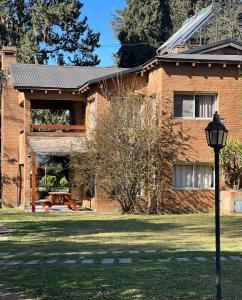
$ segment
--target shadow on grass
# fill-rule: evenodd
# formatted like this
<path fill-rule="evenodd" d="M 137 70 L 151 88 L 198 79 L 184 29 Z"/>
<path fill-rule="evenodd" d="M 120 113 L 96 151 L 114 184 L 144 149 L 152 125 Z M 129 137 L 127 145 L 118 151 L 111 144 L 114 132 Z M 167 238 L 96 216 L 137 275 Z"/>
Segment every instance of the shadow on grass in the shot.
<path fill-rule="evenodd" d="M 8 267 L 4 265 L 0 274 L 1 281 L 5 283 L 5 291 L 14 292 L 24 291 L 28 298 L 44 300 L 50 300 L 108 299 L 129 299 L 194 300 L 210 300 L 215 299 L 215 262 L 213 258 L 214 254 L 208 251 L 198 251 L 189 253 L 190 262 L 178 262 L 175 257 L 185 256 L 181 253 L 165 254 L 173 257 L 169 263 L 158 263 L 154 256 L 150 257 L 153 262 L 145 263 L 141 263 L 135 259 L 133 264 L 129 265 L 116 264 L 108 266 L 97 264 L 86 266 L 79 263 L 72 265 L 59 264 L 50 266 L 44 265 L 35 265 L 34 267 L 21 265 Z M 222 262 L 222 273 L 223 295 L 225 300 L 238 300 L 242 299 L 242 291 L 240 287 L 240 280 L 242 273 L 241 262 L 237 262 L 230 260 Z M 197 262 L 194 257 L 207 257 L 207 262 Z M 229 252 L 224 252 L 224 257 L 232 254 Z"/>
<path fill-rule="evenodd" d="M 134 263 L 130 265 L 123 265 L 116 263 L 110 266 L 100 265 L 100 258 L 92 254 L 89 257 L 99 260 L 97 264 L 84 266 L 80 262 L 80 256 L 75 258 L 79 259 L 79 263 L 74 265 L 58 264 L 50 266 L 46 264 L 31 266 L 24 265 L 8 266 L 1 266 L 0 278 L 5 290 L 15 292 L 24 291 L 28 297 L 43 300 L 115 299 L 209 300 L 215 299 L 215 268 L 214 251 L 197 251 L 166 253 L 161 251 L 171 248 L 171 240 L 166 240 L 166 238 L 174 239 L 173 247 L 180 246 L 179 241 L 188 238 L 184 246 L 193 247 L 203 246 L 203 236 L 214 243 L 214 219 L 213 215 L 205 216 L 169 216 L 143 217 L 127 216 L 117 217 L 101 216 L 91 217 L 79 215 L 28 215 L 14 214 L 5 217 L 8 226 L 18 229 L 11 240 L 1 243 L 1 251 L 12 252 L 24 251 L 29 252 L 39 251 L 45 254 L 43 260 L 49 258 L 48 253 L 55 252 L 59 254 L 64 252 L 85 251 L 108 251 L 120 249 L 127 252 L 114 257 L 128 257 L 128 250 L 141 249 L 157 249 L 157 254 L 142 253 L 132 256 Z M 224 300 L 242 300 L 242 290 L 240 286 L 242 275 L 241 262 L 229 259 L 222 263 L 224 294 Z M 227 239 L 226 243 L 241 241 L 242 231 L 242 217 L 222 217 L 221 221 L 223 238 Z M 173 257 L 170 262 L 161 264 L 157 262 L 157 258 L 166 258 Z M 222 256 L 241 255 L 239 251 L 223 252 Z M 175 257 L 187 257 L 191 258 L 189 262 L 178 262 Z M 139 259 L 152 258 L 150 263 L 139 263 Z M 196 261 L 195 257 L 206 257 L 208 261 L 202 262 Z M 162 243 L 152 244 L 152 239 L 163 239 Z M 105 258 L 113 257 L 112 253 L 108 253 Z M 194 240 L 189 239 L 192 235 L 196 236 Z M 43 259 L 39 256 L 35 259 Z"/>

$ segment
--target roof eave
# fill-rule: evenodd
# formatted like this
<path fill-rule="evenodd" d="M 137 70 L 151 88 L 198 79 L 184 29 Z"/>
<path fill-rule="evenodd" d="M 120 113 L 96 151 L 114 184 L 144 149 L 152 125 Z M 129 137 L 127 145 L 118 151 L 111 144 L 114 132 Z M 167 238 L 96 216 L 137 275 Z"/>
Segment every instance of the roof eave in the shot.
<path fill-rule="evenodd" d="M 118 78 L 124 75 L 127 75 L 132 73 L 136 73 L 136 74 L 142 71 L 143 66 L 140 66 L 136 67 L 125 70 L 112 74 L 111 74 L 97 78 L 88 81 L 82 85 L 78 87 L 78 89 L 82 94 L 90 89 L 90 85 L 97 84 L 95 83 L 100 83 L 107 80 L 115 78 Z"/>

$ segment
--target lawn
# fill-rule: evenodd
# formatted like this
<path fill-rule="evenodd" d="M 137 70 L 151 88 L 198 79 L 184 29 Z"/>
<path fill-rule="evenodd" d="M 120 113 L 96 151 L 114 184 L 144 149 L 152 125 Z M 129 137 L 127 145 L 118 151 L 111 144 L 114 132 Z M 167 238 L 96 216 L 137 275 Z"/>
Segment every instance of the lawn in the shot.
<path fill-rule="evenodd" d="M 22 264 L 10 266 L 2 263 L 0 275 L 0 289 L 6 293 L 10 293 L 10 297 L 1 299 L 42 299 L 46 300 L 107 299 L 136 299 L 205 300 L 214 299 L 215 289 L 214 230 L 214 216 L 205 214 L 195 215 L 132 216 L 128 215 L 117 216 L 75 213 L 50 214 L 44 213 L 34 214 L 5 209 L 0 211 L 0 221 L 17 230 L 10 236 L 8 241 L 0 241 L 0 261 L 22 260 Z M 222 235 L 221 239 L 223 256 L 226 260 L 222 262 L 222 274 L 223 294 L 225 300 L 242 300 L 242 261 L 233 260 L 229 256 L 242 256 L 242 216 L 221 217 Z M 115 258 L 114 264 L 102 264 L 101 260 Z M 121 263 L 120 258 L 132 258 L 132 263 Z M 36 259 L 41 261 L 33 266 L 25 263 Z M 93 264 L 82 264 L 83 260 L 93 260 Z M 57 259 L 56 263 L 49 264 L 45 261 Z M 204 257 L 206 261 L 198 261 L 196 257 Z M 179 260 L 179 258 L 188 258 L 188 261 Z M 75 263 L 64 263 L 72 259 Z M 168 261 L 159 261 L 159 259 L 171 259 Z M 21 296 L 15 295 L 22 292 Z"/>

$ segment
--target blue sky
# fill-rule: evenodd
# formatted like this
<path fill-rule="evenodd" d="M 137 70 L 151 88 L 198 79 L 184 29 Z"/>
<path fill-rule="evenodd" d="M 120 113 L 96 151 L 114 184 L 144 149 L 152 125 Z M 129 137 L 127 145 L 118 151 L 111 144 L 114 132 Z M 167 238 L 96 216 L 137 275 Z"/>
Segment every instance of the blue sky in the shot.
<path fill-rule="evenodd" d="M 88 25 L 96 32 L 101 32 L 100 43 L 101 47 L 96 50 L 96 51 L 101 61 L 100 66 L 109 66 L 113 64 L 112 54 L 116 52 L 119 48 L 119 44 L 118 40 L 114 39 L 113 34 L 110 23 L 111 17 L 111 13 L 114 13 L 116 9 L 125 8 L 126 4 L 125 0 L 83 0 L 81 1 L 84 5 L 81 11 L 82 11 L 83 16 L 86 15 L 88 19 Z"/>

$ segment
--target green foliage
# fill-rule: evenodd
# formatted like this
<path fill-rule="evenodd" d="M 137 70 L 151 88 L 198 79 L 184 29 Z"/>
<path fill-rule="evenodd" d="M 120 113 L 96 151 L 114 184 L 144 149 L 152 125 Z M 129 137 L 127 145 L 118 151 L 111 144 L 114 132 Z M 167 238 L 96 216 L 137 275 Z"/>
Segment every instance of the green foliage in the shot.
<path fill-rule="evenodd" d="M 123 67 L 132 67 L 140 65 L 155 56 L 157 47 L 167 40 L 170 34 L 172 29 L 169 6 L 169 0 L 147 0 L 143 1 L 131 0 L 127 0 L 127 7 L 123 10 L 118 10 L 116 15 L 112 21 L 113 29 L 121 44 L 121 46 L 117 54 L 115 55 L 118 66 Z"/>
<path fill-rule="evenodd" d="M 171 17 L 172 21 L 173 29 L 173 33 L 174 33 L 181 27 L 183 22 L 191 15 L 192 11 L 192 5 L 191 0 L 170 0 Z"/>
<path fill-rule="evenodd" d="M 58 125 L 69 125 L 71 120 L 71 118 L 70 111 L 63 109 L 33 109 L 32 108 L 31 113 L 32 124 L 39 124 Z"/>
<path fill-rule="evenodd" d="M 176 32 L 182 25 L 185 20 L 193 15 L 197 12 L 211 4 L 211 0 L 147 0 L 143 1 L 133 0 L 127 0 L 127 7 L 122 10 L 117 10 L 111 23 L 116 37 L 120 40 L 121 46 L 115 56 L 118 66 L 123 67 L 133 67 L 144 63 L 156 55 L 156 49 L 169 38 L 171 34 Z M 242 26 L 241 22 L 242 10 L 242 4 L 240 0 L 229 1 L 227 0 L 219 0 L 221 8 L 213 18 L 196 33 L 193 36 L 191 40 L 192 44 L 208 43 L 226 38 L 242 38 Z"/>
<path fill-rule="evenodd" d="M 229 140 L 224 148 L 221 149 L 220 154 L 220 166 L 222 170 L 225 179 L 225 183 L 227 187 L 231 189 L 238 190 L 242 188 L 242 143 L 238 140 Z"/>
<path fill-rule="evenodd" d="M 100 34 L 92 32 L 87 23 L 87 17 L 81 18 L 81 11 L 83 4 L 78 0 L 57 0 L 53 1 L 49 0 L 5 0 L 0 2 L 0 47 L 4 45 L 12 45 L 18 47 L 18 61 L 22 63 L 45 63 L 51 58 L 56 60 L 58 64 L 62 64 L 69 63 L 77 65 L 97 65 L 99 62 L 97 55 L 93 54 L 95 49 L 98 45 Z"/>
<path fill-rule="evenodd" d="M 67 187 L 69 183 L 65 176 L 61 178 L 60 181 L 60 186 L 65 187 Z"/>
<path fill-rule="evenodd" d="M 44 186 L 51 187 L 55 185 L 56 181 L 56 176 L 50 175 L 45 176 L 47 177 L 43 176 L 40 181 L 40 186 Z"/>

